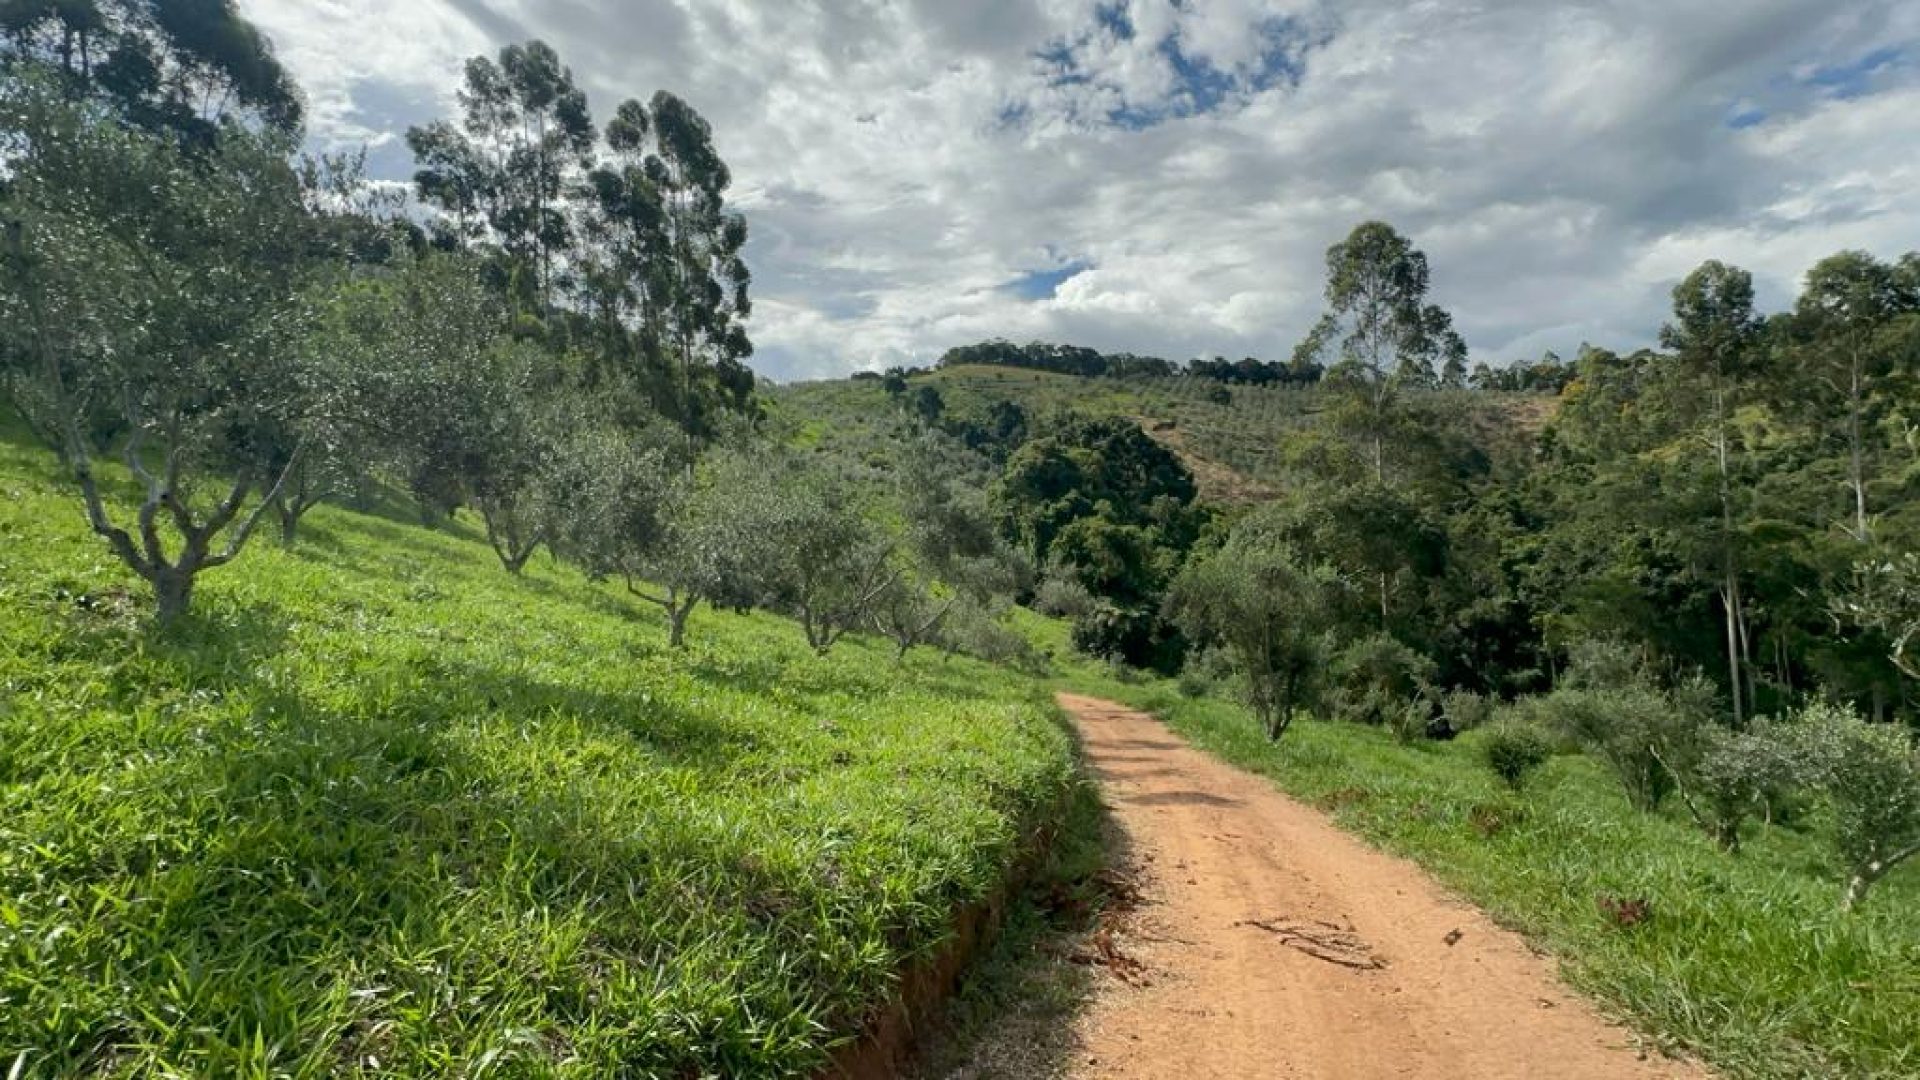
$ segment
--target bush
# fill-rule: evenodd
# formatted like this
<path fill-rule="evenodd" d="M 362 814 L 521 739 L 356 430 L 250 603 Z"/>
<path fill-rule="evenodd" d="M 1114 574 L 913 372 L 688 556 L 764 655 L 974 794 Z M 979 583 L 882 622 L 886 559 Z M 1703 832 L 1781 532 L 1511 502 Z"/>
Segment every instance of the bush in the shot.
<path fill-rule="evenodd" d="M 1493 699 L 1475 692 L 1462 690 L 1454 690 L 1443 694 L 1441 710 L 1444 721 L 1450 732 L 1456 735 L 1483 727 L 1492 720 L 1494 705 Z"/>
<path fill-rule="evenodd" d="M 1334 709 L 1337 716 L 1355 723 L 1389 727 L 1405 742 L 1424 732 L 1432 713 L 1430 681 L 1436 667 L 1431 660 L 1389 635 L 1379 634 L 1352 643 L 1339 654 L 1334 665 L 1337 680 L 1334 695 Z"/>
<path fill-rule="evenodd" d="M 1586 682 L 1563 686 L 1536 701 L 1534 708 L 1545 721 L 1607 764 L 1619 779 L 1631 803 L 1640 810 L 1655 811 L 1698 764 L 1707 732 L 1711 729 L 1711 698 L 1704 690 L 1691 686 L 1669 695 L 1635 676 L 1604 688 Z"/>
<path fill-rule="evenodd" d="M 1486 765 L 1512 790 L 1521 790 L 1529 777 L 1551 758 L 1553 751 L 1552 743 L 1546 734 L 1533 724 L 1514 720 L 1504 720 L 1487 728 L 1480 746 L 1480 754 Z"/>
<path fill-rule="evenodd" d="M 1909 731 L 1898 725 L 1867 722 L 1847 709 L 1818 702 L 1803 713 L 1799 733 L 1799 759 L 1817 778 L 1832 804 L 1836 821 L 1834 845 L 1849 874 L 1843 906 L 1850 909 L 1862 900 L 1869 889 L 1895 867 L 1920 853 L 1920 750 Z"/>
<path fill-rule="evenodd" d="M 1034 609 L 1043 615 L 1077 621 L 1091 613 L 1096 605 L 1096 599 L 1072 574 L 1054 568 L 1040 583 L 1033 602 Z"/>
<path fill-rule="evenodd" d="M 1046 671 L 1050 666 L 1047 660 L 1024 635 L 1006 623 L 990 606 L 966 600 L 954 604 L 935 632 L 937 642 L 948 654 L 959 653 L 991 663 L 1002 664 L 1030 673 Z"/>
<path fill-rule="evenodd" d="M 1703 753 L 1691 779 L 1701 798 L 1695 812 L 1702 824 L 1726 852 L 1738 852 L 1741 826 L 1748 816 L 1784 800 L 1796 785 L 1809 779 L 1793 733 L 1760 718 L 1745 733 L 1715 728 L 1706 733 Z"/>
<path fill-rule="evenodd" d="M 1219 691 L 1233 676 L 1230 658 L 1219 648 L 1213 647 L 1190 652 L 1181 670 L 1177 683 L 1178 690 L 1184 696 L 1191 698 L 1206 697 Z"/>
<path fill-rule="evenodd" d="M 1444 738 L 1443 725 L 1439 723 L 1433 698 L 1424 693 L 1417 693 L 1396 710 L 1389 710 L 1387 714 L 1387 724 L 1397 741 L 1404 745 L 1410 745 L 1420 738 Z"/>

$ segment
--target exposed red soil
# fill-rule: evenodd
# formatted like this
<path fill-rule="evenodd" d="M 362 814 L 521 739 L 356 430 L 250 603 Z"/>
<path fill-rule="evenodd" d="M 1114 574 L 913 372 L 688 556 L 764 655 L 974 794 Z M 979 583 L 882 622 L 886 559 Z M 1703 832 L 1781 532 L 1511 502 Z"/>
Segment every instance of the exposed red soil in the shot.
<path fill-rule="evenodd" d="M 1091 945 L 1090 961 L 1109 970 L 1077 1024 L 1069 1076 L 1190 1080 L 1411 1077 L 1466 1080 L 1708 1077 L 1704 1068 L 1651 1053 L 1559 982 L 1552 964 L 1480 911 L 1450 895 L 1415 865 L 1372 848 L 1337 828 L 1324 814 L 1284 796 L 1269 783 L 1190 748 L 1153 718 L 1111 703 L 1063 694 L 1132 858 L 1143 903 Z"/>

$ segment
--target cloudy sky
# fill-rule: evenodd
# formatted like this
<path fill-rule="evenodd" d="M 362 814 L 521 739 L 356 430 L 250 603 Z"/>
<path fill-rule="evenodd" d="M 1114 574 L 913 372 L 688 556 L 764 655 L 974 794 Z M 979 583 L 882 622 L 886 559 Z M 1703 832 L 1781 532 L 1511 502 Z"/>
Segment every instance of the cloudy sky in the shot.
<path fill-rule="evenodd" d="M 316 142 L 367 144 L 382 176 L 410 175 L 405 127 L 451 113 L 462 58 L 535 36 L 554 44 L 605 116 L 617 101 L 671 88 L 710 118 L 751 226 L 759 371 L 784 381 L 931 360 L 948 346 L 994 337 L 1053 340 L 1181 358 L 1217 354 L 1284 358 L 1317 314 L 1325 248 L 1366 218 L 1390 220 L 1430 255 L 1436 299 L 1451 309 L 1478 359 L 1499 362 L 1592 342 L 1627 348 L 1654 339 L 1672 282 L 1709 256 L 1751 268 L 1767 305 L 1785 306 L 1809 263 L 1842 247 L 1891 256 L 1920 247 L 1920 3 L 1894 0 L 992 0 L 240 0 L 305 86 Z"/>

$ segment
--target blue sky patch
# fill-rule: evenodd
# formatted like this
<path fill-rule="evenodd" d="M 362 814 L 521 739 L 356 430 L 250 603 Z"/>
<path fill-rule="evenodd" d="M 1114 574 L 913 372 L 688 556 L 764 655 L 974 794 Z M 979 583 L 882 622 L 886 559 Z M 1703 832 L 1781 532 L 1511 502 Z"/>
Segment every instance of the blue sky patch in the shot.
<path fill-rule="evenodd" d="M 1097 121 L 1129 131 L 1148 129 L 1172 119 L 1203 115 L 1281 85 L 1296 85 L 1304 74 L 1306 54 L 1328 40 L 1310 35 L 1299 22 L 1283 17 L 1266 19 L 1248 29 L 1264 44 L 1255 62 L 1228 70 L 1186 50 L 1177 31 L 1149 44 L 1153 52 L 1167 65 L 1171 90 L 1156 100 L 1125 100 L 1106 108 Z M 1051 40 L 1032 53 L 1049 88 L 1083 86 L 1102 83 L 1095 51 L 1107 42 L 1135 42 L 1138 31 L 1125 3 L 1102 3 L 1094 9 L 1094 26 L 1076 37 Z M 1002 112 L 1000 126 L 1010 126 L 1026 119 L 1026 115 Z"/>
<path fill-rule="evenodd" d="M 1807 85 L 1818 88 L 1831 96 L 1844 100 L 1850 100 L 1868 95 L 1874 91 L 1878 76 L 1893 68 L 1902 66 L 1905 60 L 1905 50 L 1897 45 L 1875 49 L 1848 63 L 1819 67 L 1801 80 Z"/>
<path fill-rule="evenodd" d="M 1002 287 L 1005 291 L 1023 300 L 1036 301 L 1050 299 L 1057 295 L 1059 287 L 1067 281 L 1092 268 L 1093 264 L 1088 260 L 1075 259 L 1054 268 L 1026 272 Z"/>

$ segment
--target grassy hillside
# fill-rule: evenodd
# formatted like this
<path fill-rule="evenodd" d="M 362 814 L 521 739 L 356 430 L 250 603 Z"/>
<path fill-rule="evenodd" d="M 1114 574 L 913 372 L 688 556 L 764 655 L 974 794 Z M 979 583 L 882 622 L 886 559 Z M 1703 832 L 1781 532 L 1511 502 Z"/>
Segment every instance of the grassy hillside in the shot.
<path fill-rule="evenodd" d="M 951 416 L 980 416 L 993 401 L 1010 400 L 1022 405 L 1037 422 L 1064 409 L 1095 415 L 1122 415 L 1164 425 L 1158 436 L 1171 436 L 1174 448 L 1203 471 L 1209 464 L 1257 483 L 1278 473 L 1278 437 L 1306 423 L 1317 396 L 1309 389 L 1230 387 L 1228 400 L 1210 400 L 1207 393 L 1219 384 L 1193 379 L 1139 380 L 1092 378 L 1009 367 L 957 366 L 916 375 L 911 383 L 938 388 Z M 839 380 L 780 386 L 770 395 L 777 415 L 789 416 L 803 443 L 820 444 L 865 438 L 871 424 L 887 422 L 894 412 L 877 380 Z"/>
<path fill-rule="evenodd" d="M 1284 440 L 1311 427 L 1327 402 L 1318 388 L 1286 386 L 1230 386 L 1200 378 L 1146 379 L 1093 378 L 1013 367 L 962 365 L 916 374 L 910 384 L 938 388 L 950 416 L 980 417 L 995 400 L 1016 401 L 1038 422 L 1065 409 L 1098 416 L 1119 415 L 1141 420 L 1151 435 L 1174 451 L 1194 472 L 1204 500 L 1225 503 L 1259 502 L 1287 480 Z M 892 423 L 897 414 L 877 380 L 833 380 L 777 387 L 768 399 L 799 445 L 856 449 L 873 445 L 873 425 Z M 1555 399 L 1534 395 L 1446 392 L 1445 409 L 1473 417 L 1481 438 L 1491 446 L 1537 431 L 1555 407 Z"/>
<path fill-rule="evenodd" d="M 1735 1077 L 1911 1077 L 1920 1074 L 1920 874 L 1911 867 L 1888 878 L 1859 912 L 1840 913 L 1840 875 L 1820 840 L 1831 824 L 1816 815 L 1798 829 L 1764 828 L 1751 835 L 1739 857 L 1725 855 L 1675 807 L 1658 816 L 1635 811 L 1595 759 L 1560 756 L 1521 794 L 1509 793 L 1477 759 L 1478 731 L 1452 743 L 1397 744 L 1382 728 L 1307 721 L 1271 745 L 1244 709 L 1216 698 L 1184 696 L 1164 681 L 1115 680 L 1086 669 L 1073 684 L 1151 709 L 1191 741 L 1330 811 L 1344 827 L 1418 861 L 1437 877 L 1556 955 L 1572 983 L 1661 1041 L 1693 1051 Z M 1648 901 L 1648 919 L 1624 926 L 1604 916 L 1602 898 Z"/>
<path fill-rule="evenodd" d="M 165 639 L 151 634 L 135 584 L 90 536 L 49 455 L 0 430 L 0 1073 L 205 1076 L 429 1075 L 600 1076 L 804 1075 L 862 1022 L 906 959 L 936 943 L 953 908 L 994 888 L 1034 821 L 1071 783 L 1071 745 L 1035 682 L 969 662 L 919 655 L 896 667 L 889 651 L 852 639 L 826 659 L 812 657 L 783 619 L 702 612 L 685 655 L 666 652 L 657 615 L 542 558 L 516 581 L 469 532 L 321 508 L 291 553 L 259 540 L 236 564 L 208 574 L 187 624 Z"/>

